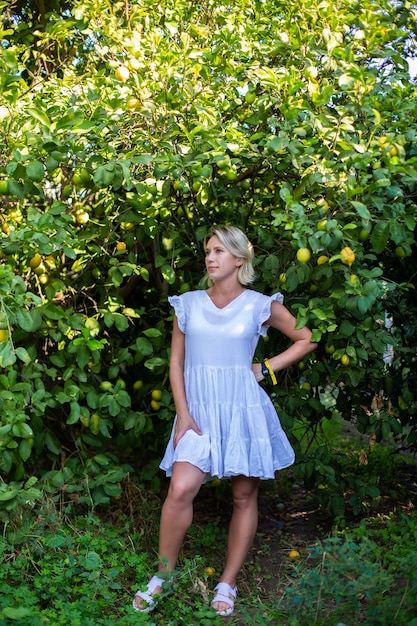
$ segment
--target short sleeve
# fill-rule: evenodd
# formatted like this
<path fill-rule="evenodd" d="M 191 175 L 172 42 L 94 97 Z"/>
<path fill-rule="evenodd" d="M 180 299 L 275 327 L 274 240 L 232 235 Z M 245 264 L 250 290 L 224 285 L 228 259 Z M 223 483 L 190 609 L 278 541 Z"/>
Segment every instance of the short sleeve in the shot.
<path fill-rule="evenodd" d="M 271 306 L 272 302 L 276 301 L 283 304 L 284 300 L 284 296 L 279 292 L 270 296 L 265 296 L 265 300 L 263 306 L 261 307 L 260 314 L 258 320 L 258 333 L 262 336 L 266 336 L 269 326 L 264 324 L 269 318 L 271 314 Z"/>
<path fill-rule="evenodd" d="M 178 325 L 180 330 L 185 334 L 186 320 L 186 314 L 183 300 L 181 296 L 176 295 L 168 297 L 168 300 L 172 307 L 173 307 L 178 320 Z"/>

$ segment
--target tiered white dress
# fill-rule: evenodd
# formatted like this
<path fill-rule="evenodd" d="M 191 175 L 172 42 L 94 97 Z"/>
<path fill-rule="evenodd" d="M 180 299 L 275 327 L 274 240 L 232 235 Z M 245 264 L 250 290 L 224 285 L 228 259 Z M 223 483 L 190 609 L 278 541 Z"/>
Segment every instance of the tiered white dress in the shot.
<path fill-rule="evenodd" d="M 267 333 L 266 321 L 270 317 L 271 303 L 275 300 L 283 302 L 282 294 L 269 296 L 247 289 L 222 309 L 217 308 L 205 290 L 192 291 L 168 298 L 177 316 L 180 330 L 185 334 L 185 360 L 184 375 L 187 400 L 190 413 L 203 433 L 201 436 L 190 430 L 185 433 L 175 449 L 173 445 L 173 430 L 160 466 L 170 477 L 174 462 L 185 461 L 199 468 L 210 477 L 227 477 L 242 475 L 270 479 L 274 478 L 275 472 L 294 463 L 294 452 L 282 428 L 276 411 L 268 395 L 256 380 L 251 368 L 253 356 L 260 336 Z"/>

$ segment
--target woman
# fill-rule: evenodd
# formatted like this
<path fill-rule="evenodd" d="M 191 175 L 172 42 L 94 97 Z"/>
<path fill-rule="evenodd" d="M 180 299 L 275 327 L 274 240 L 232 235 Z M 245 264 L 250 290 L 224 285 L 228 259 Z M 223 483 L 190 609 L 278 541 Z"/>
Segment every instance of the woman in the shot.
<path fill-rule="evenodd" d="M 189 292 L 168 298 L 175 311 L 170 360 L 170 380 L 176 411 L 176 416 L 170 440 L 160 466 L 171 478 L 167 497 L 162 508 L 159 547 L 159 575 L 151 578 L 146 592 L 138 591 L 133 602 L 135 610 L 147 612 L 154 608 L 156 596 L 175 568 L 182 543 L 193 517 L 193 501 L 204 481 L 209 477 L 230 477 L 233 497 L 233 512 L 230 524 L 226 562 L 211 605 L 218 615 L 227 616 L 233 612 L 237 590 L 236 579 L 254 538 L 258 520 L 257 498 L 260 479 L 273 479 L 276 471 L 294 463 L 294 454 L 270 399 L 258 383 L 267 376 L 275 380 L 275 374 L 300 360 L 315 349 L 309 328 L 296 329 L 296 318 L 282 305 L 282 295 L 266 296 L 247 288 L 254 278 L 252 247 L 245 234 L 238 228 L 223 226 L 212 230 L 205 238 L 208 289 Z M 260 335 L 266 335 L 269 325 L 284 333 L 292 342 L 289 348 L 262 363 L 251 363 Z"/>

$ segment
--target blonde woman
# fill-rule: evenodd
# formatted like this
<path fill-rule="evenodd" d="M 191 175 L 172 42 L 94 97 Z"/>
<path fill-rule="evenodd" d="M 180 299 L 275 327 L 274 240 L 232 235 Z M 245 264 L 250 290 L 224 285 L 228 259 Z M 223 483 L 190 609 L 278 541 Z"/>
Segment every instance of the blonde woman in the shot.
<path fill-rule="evenodd" d="M 230 524 L 226 560 L 211 606 L 218 615 L 227 616 L 233 612 L 237 590 L 236 583 L 238 574 L 251 546 L 257 529 L 259 480 L 274 479 L 276 472 L 294 463 L 294 452 L 280 424 L 278 416 L 268 395 L 258 383 L 266 377 L 276 380 L 275 374 L 300 360 L 315 349 L 308 327 L 297 329 L 295 318 L 282 303 L 283 299 L 279 293 L 269 297 L 247 287 L 254 281 L 253 249 L 245 234 L 236 227 L 223 226 L 211 230 L 205 238 L 207 289 L 189 292 L 168 298 L 175 311 L 170 360 L 170 380 L 176 411 L 172 433 L 160 466 L 171 477 L 168 493 L 162 509 L 159 545 L 159 573 L 150 580 L 146 591 L 138 591 L 133 602 L 134 609 L 147 613 L 155 607 L 155 599 L 175 568 L 182 543 L 193 519 L 193 501 L 204 481 L 212 477 L 230 477 L 233 497 L 233 511 Z M 289 348 L 261 363 L 253 363 L 254 352 L 260 336 L 265 335 L 269 326 L 276 329 L 292 340 Z"/>

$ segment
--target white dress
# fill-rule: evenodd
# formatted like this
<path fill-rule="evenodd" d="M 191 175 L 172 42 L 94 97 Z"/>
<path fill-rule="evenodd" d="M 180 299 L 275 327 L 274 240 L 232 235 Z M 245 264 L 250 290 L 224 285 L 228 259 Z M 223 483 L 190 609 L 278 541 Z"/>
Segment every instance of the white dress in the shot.
<path fill-rule="evenodd" d="M 274 478 L 275 472 L 294 463 L 294 452 L 282 428 L 276 411 L 268 395 L 256 380 L 251 368 L 253 356 L 260 336 L 266 334 L 268 328 L 264 324 L 270 316 L 272 300 L 283 301 L 281 293 L 269 296 L 247 289 L 222 309 L 217 308 L 205 290 L 192 291 L 168 298 L 177 316 L 180 330 L 185 334 L 185 356 L 184 377 L 188 408 L 203 434 L 199 435 L 191 430 L 187 431 L 174 450 L 173 443 L 173 430 L 160 466 L 170 477 L 174 462 L 185 461 L 199 468 L 210 477 L 227 477 L 242 475 L 270 479 Z"/>

